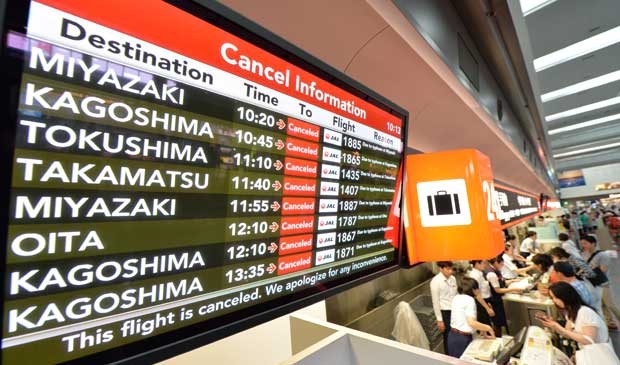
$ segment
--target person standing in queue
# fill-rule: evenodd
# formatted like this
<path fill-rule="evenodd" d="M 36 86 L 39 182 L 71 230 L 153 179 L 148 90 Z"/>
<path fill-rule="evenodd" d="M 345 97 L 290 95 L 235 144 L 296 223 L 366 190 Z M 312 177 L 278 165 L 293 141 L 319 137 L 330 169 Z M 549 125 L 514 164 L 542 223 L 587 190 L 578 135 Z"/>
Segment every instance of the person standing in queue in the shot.
<path fill-rule="evenodd" d="M 443 333 L 444 351 L 445 355 L 449 353 L 448 342 L 448 335 L 450 331 L 451 315 L 451 307 L 453 298 L 457 295 L 457 286 L 456 279 L 453 275 L 453 263 L 449 261 L 441 261 L 436 263 L 439 268 L 439 273 L 430 281 L 430 288 L 433 307 L 439 330 Z"/>
<path fill-rule="evenodd" d="M 581 254 L 575 242 L 572 241 L 568 235 L 568 234 L 564 233 L 560 233 L 558 236 L 559 241 L 561 242 L 561 246 L 565 251 L 571 255 L 580 256 Z"/>
<path fill-rule="evenodd" d="M 601 304 L 597 302 L 596 296 L 585 282 L 585 281 L 577 278 L 573 267 L 570 263 L 563 261 L 554 263 L 553 267 L 559 282 L 565 282 L 571 285 L 579 294 L 585 304 L 595 309 L 600 314 L 602 314 Z"/>
<path fill-rule="evenodd" d="M 491 325 L 491 317 L 495 317 L 495 313 L 492 307 L 489 303 L 491 298 L 490 284 L 485 278 L 484 271 L 488 270 L 488 263 L 484 260 L 471 260 L 470 263 L 473 268 L 466 274 L 478 282 L 479 294 L 476 298 L 477 310 L 477 320 L 482 323 L 489 325 Z"/>
<path fill-rule="evenodd" d="M 495 336 L 502 336 L 502 327 L 506 327 L 508 329 L 505 312 L 503 304 L 502 296 L 507 293 L 521 293 L 524 289 L 516 288 L 509 288 L 507 287 L 510 283 L 519 279 L 505 281 L 502 275 L 502 270 L 504 265 L 504 261 L 501 254 L 497 257 L 489 260 L 490 267 L 490 271 L 486 274 L 486 278 L 490 285 L 491 293 L 491 298 L 490 303 L 496 315 L 492 319 Z"/>
<path fill-rule="evenodd" d="M 560 247 L 555 247 L 548 252 L 548 253 L 552 258 L 554 262 L 562 261 L 567 262 L 572 265 L 575 272 L 577 276 L 581 278 L 588 279 L 594 278 L 596 275 L 594 271 L 590 265 L 584 260 L 579 256 L 572 255 Z"/>
<path fill-rule="evenodd" d="M 549 289 L 550 296 L 556 307 L 562 311 L 566 319 L 566 325 L 562 326 L 551 318 L 545 315 L 538 317 L 543 325 L 553 330 L 563 337 L 571 339 L 577 342 L 580 348 L 593 343 L 598 344 L 605 343 L 612 347 L 607 327 L 601 316 L 583 302 L 580 295 L 570 284 L 563 282 L 558 282 L 551 285 Z M 608 358 L 605 364 L 613 363 L 619 359 L 612 349 L 605 354 Z"/>
<path fill-rule="evenodd" d="M 569 231 L 570 235 L 575 243 L 579 243 L 579 238 L 583 233 L 583 227 L 576 211 L 572 211 L 571 214 L 570 219 L 570 223 L 571 227 Z"/>
<path fill-rule="evenodd" d="M 609 263 L 609 258 L 605 252 L 597 249 L 597 239 L 593 236 L 585 236 L 581 238 L 581 244 L 583 248 L 583 258 L 593 269 L 597 275 L 595 278 L 590 280 L 595 289 L 595 295 L 600 296 L 602 312 L 608 320 L 608 328 L 617 331 L 618 327 L 615 323 L 614 319 L 620 321 L 620 310 L 613 301 L 610 290 L 610 283 L 607 274 Z"/>
<path fill-rule="evenodd" d="M 452 308 L 450 325 L 451 329 L 448 335 L 448 355 L 454 357 L 458 358 L 463 354 L 467 347 L 472 342 L 473 331 L 477 330 L 481 332 L 485 338 L 495 338 L 493 330 L 491 326 L 477 321 L 477 312 L 476 299 L 480 294 L 478 283 L 476 280 L 468 277 L 463 277 L 458 286 L 458 293 L 453 299 L 451 307 Z"/>

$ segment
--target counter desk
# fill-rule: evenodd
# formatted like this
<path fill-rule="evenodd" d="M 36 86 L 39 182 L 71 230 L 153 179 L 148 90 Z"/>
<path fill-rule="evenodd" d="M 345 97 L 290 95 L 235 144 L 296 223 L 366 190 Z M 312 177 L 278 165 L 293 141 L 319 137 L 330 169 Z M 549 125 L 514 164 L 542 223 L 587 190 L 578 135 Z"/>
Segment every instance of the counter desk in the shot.
<path fill-rule="evenodd" d="M 552 300 L 548 297 L 541 294 L 537 291 L 532 291 L 528 293 L 520 294 L 511 293 L 503 295 L 503 299 L 509 334 L 517 334 L 522 328 L 532 326 L 542 325 L 539 320 L 535 317 L 536 313 L 541 311 L 553 318 L 557 318 L 557 310 Z"/>
<path fill-rule="evenodd" d="M 537 244 L 538 242 L 540 252 L 545 253 L 552 249 L 556 247 L 560 247 L 561 245 L 561 240 L 560 242 L 557 238 L 553 238 L 551 239 L 537 239 Z"/>
<path fill-rule="evenodd" d="M 553 346 L 549 335 L 543 328 L 535 326 L 529 326 L 523 333 L 519 333 L 518 337 L 505 336 L 499 339 L 490 340 L 478 338 L 472 341 L 460 358 L 471 363 L 482 365 L 503 365 L 508 363 L 511 365 L 559 365 L 570 364 L 570 360 Z M 518 354 L 518 358 L 514 356 Z"/>

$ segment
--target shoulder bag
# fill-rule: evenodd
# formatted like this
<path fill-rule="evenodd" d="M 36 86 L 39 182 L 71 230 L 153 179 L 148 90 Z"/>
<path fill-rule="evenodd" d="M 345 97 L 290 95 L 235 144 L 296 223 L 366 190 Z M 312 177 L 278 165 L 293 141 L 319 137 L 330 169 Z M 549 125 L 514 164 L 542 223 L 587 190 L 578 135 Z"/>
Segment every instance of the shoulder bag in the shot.
<path fill-rule="evenodd" d="M 595 286 L 599 286 L 609 281 L 607 275 L 599 268 L 601 267 L 595 267 L 597 268 L 593 268 L 593 270 L 596 275 L 595 277 L 587 279 Z M 600 250 L 597 250 L 591 255 L 587 261 L 588 265 L 596 255 L 604 251 Z"/>
<path fill-rule="evenodd" d="M 591 344 L 586 345 L 581 349 L 576 352 L 576 365 L 591 365 L 595 364 L 616 365 L 620 365 L 620 361 L 617 356 L 609 340 L 604 343 L 595 343 L 589 336 L 584 336 Z"/>

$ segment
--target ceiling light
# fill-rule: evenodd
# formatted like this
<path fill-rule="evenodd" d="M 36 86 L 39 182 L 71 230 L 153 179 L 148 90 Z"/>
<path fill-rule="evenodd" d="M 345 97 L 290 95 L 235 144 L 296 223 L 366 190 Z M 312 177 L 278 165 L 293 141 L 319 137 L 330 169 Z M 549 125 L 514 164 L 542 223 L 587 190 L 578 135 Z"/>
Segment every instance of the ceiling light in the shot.
<path fill-rule="evenodd" d="M 570 156 L 579 154 L 589 152 L 616 147 L 620 147 L 620 142 L 616 142 L 618 143 L 614 143 L 600 146 L 587 148 L 568 152 L 557 154 L 556 154 L 552 157 L 556 158 Z"/>
<path fill-rule="evenodd" d="M 618 26 L 589 38 L 543 56 L 534 60 L 534 67 L 537 72 L 539 72 L 543 70 L 596 51 L 614 44 L 620 41 L 620 26 Z"/>
<path fill-rule="evenodd" d="M 567 110 L 562 112 L 553 114 L 545 117 L 545 120 L 548 122 L 559 119 L 576 115 L 588 112 L 594 110 L 603 108 L 620 103 L 620 96 L 616 97 L 594 103 Z"/>
<path fill-rule="evenodd" d="M 613 72 L 578 83 L 556 90 L 543 94 L 541 97 L 542 103 L 546 102 L 574 94 L 620 80 L 620 70 Z"/>
<path fill-rule="evenodd" d="M 583 128 L 601 124 L 609 122 L 615 120 L 620 119 L 620 114 L 612 115 L 587 121 L 555 129 L 549 130 L 547 134 L 551 135 Z"/>
<path fill-rule="evenodd" d="M 520 2 L 522 11 L 524 16 L 526 16 L 541 9 L 546 6 L 551 4 L 557 0 L 521 0 Z"/>

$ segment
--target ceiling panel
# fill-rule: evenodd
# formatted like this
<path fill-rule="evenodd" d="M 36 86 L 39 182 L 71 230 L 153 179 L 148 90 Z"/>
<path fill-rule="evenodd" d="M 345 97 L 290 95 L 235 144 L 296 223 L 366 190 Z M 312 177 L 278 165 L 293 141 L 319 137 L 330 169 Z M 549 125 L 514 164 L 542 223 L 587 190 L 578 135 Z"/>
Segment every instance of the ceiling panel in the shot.
<path fill-rule="evenodd" d="M 366 1 L 360 0 L 326 1 L 296 1 L 266 0 L 262 1 L 227 0 L 223 3 L 253 20 L 401 106 L 410 112 L 410 128 L 408 132 L 408 147 L 424 151 L 435 151 L 460 148 L 475 148 L 490 156 L 496 178 L 528 191 L 553 195 L 554 191 L 535 172 L 528 161 L 524 159 L 491 118 L 480 106 L 448 67 L 396 7 L 390 2 L 375 1 L 375 6 L 384 8 L 381 14 Z M 301 14 L 292 21 L 291 14 Z"/>
<path fill-rule="evenodd" d="M 582 144 L 592 141 L 597 141 L 616 137 L 620 137 L 620 121 L 619 121 L 608 126 L 601 126 L 597 128 L 586 128 L 550 136 L 552 150 L 556 151 L 559 149 Z"/>
<path fill-rule="evenodd" d="M 620 1 L 616 0 L 559 0 L 525 17 L 532 43 L 533 58 L 537 58 L 612 28 L 618 25 L 618 17 L 620 13 Z"/>
<path fill-rule="evenodd" d="M 554 153 L 558 154 L 581 150 L 583 149 L 590 148 L 600 147 L 606 145 L 612 144 L 616 144 L 620 143 L 620 137 L 612 137 L 608 136 L 608 137 L 600 139 L 592 140 L 578 144 L 576 144 L 560 148 L 554 149 Z M 567 156 L 565 157 L 560 157 L 555 159 L 557 160 L 568 157 L 573 157 L 571 156 Z M 603 150 L 599 150 L 597 151 L 593 151 L 592 153 L 598 152 Z M 584 155 L 583 153 L 579 155 Z M 578 154 L 574 156 L 579 156 Z"/>
<path fill-rule="evenodd" d="M 536 73 L 536 74 L 542 94 L 580 82 L 615 71 L 620 70 L 620 43 L 616 44 L 600 50 L 592 54 L 579 58 L 574 59 L 565 63 L 552 67 Z"/>
<path fill-rule="evenodd" d="M 543 108 L 546 115 L 550 115 L 585 105 L 616 97 L 620 95 L 620 81 L 616 81 L 605 85 L 583 91 L 576 94 L 570 95 L 543 103 Z M 593 115 L 605 110 L 610 109 L 610 107 L 603 108 L 587 113 L 579 114 L 579 118 L 589 118 Z"/>
<path fill-rule="evenodd" d="M 513 12 L 513 17 L 525 22 L 525 29 L 516 29 L 523 48 L 522 53 L 526 62 L 532 65 L 535 59 L 616 27 L 620 26 L 620 0 L 557 0 L 551 4 L 525 17 L 517 11 Z M 531 67 L 528 71 L 531 82 L 531 86 L 539 100 L 542 94 L 553 91 L 620 70 L 620 42 L 610 46 L 537 72 Z M 572 131 L 548 135 L 551 150 L 553 155 L 565 152 L 604 145 L 620 141 L 620 120 L 614 120 L 597 126 L 587 127 Z M 620 80 L 543 103 L 541 100 L 539 111 L 543 120 L 550 115 L 620 96 Z M 555 158 L 556 170 L 561 171 L 566 169 L 605 165 L 620 160 L 620 147 L 607 150 L 582 153 L 574 156 Z M 544 123 L 547 131 L 620 113 L 620 103 Z"/>
<path fill-rule="evenodd" d="M 620 162 L 620 148 L 612 149 L 601 152 L 569 158 L 560 159 L 556 159 L 556 170 L 560 172 L 570 170 L 595 166 L 601 166 Z"/>

